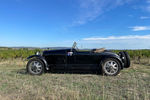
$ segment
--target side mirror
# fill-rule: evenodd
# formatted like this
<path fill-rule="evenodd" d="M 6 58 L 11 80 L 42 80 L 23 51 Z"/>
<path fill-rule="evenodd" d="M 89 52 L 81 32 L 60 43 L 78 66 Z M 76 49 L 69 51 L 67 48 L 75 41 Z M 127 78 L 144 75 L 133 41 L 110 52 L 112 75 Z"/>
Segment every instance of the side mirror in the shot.
<path fill-rule="evenodd" d="M 68 51 L 67 56 L 72 56 L 73 54 L 73 52 L 69 52 Z"/>

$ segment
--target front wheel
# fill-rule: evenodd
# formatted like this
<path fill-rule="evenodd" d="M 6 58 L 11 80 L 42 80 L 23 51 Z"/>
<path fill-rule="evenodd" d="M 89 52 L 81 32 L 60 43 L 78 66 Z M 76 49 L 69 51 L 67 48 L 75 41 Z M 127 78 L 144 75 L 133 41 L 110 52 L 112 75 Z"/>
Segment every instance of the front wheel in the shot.
<path fill-rule="evenodd" d="M 41 75 L 44 71 L 44 65 L 42 61 L 38 59 L 34 58 L 36 59 L 32 59 L 28 61 L 27 68 L 27 72 L 32 75 Z"/>
<path fill-rule="evenodd" d="M 105 60 L 104 60 L 101 65 L 102 67 L 102 74 L 109 76 L 115 76 L 119 74 L 121 69 L 121 65 L 118 60 L 117 60 L 113 58 L 109 58 Z"/>

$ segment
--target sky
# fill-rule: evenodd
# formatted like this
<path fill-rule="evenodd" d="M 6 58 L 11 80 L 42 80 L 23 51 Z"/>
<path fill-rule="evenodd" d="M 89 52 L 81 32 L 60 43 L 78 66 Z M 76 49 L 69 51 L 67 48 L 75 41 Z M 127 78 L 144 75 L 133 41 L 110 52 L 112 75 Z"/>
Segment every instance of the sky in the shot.
<path fill-rule="evenodd" d="M 18 46 L 33 47 L 71 47 L 74 41 L 78 42 L 78 47 L 82 49 L 83 48 L 95 48 L 118 49 L 150 49 L 150 0 L 0 0 L 0 46 L 14 47 Z"/>

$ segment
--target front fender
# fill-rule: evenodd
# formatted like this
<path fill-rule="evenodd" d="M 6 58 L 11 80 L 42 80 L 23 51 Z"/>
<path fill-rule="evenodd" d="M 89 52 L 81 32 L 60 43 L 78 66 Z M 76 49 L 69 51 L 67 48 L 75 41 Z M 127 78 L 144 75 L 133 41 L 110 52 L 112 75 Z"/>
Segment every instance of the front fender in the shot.
<path fill-rule="evenodd" d="M 43 57 L 40 55 L 34 55 L 27 57 L 27 61 L 28 60 L 35 58 L 39 59 L 44 63 L 46 70 L 49 70 L 49 67 L 47 62 L 44 57 Z"/>
<path fill-rule="evenodd" d="M 27 56 L 27 60 L 29 60 L 33 58 L 41 58 L 43 56 L 37 55 L 32 55 L 28 57 Z"/>

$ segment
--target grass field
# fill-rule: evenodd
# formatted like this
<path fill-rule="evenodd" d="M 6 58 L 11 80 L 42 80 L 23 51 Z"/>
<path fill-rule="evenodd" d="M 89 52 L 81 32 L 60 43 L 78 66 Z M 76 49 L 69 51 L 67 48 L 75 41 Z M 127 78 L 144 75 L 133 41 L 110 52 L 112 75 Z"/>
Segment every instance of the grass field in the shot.
<path fill-rule="evenodd" d="M 136 61 L 132 61 L 132 65 L 129 69 L 125 69 L 121 71 L 120 75 L 113 77 L 104 76 L 100 75 L 92 74 L 57 74 L 47 73 L 40 76 L 33 76 L 26 74 L 25 68 L 26 62 L 19 59 L 15 59 L 17 60 L 1 60 L 0 63 L 0 100 L 150 100 L 150 60 L 147 59 L 141 60 L 140 64 Z"/>

